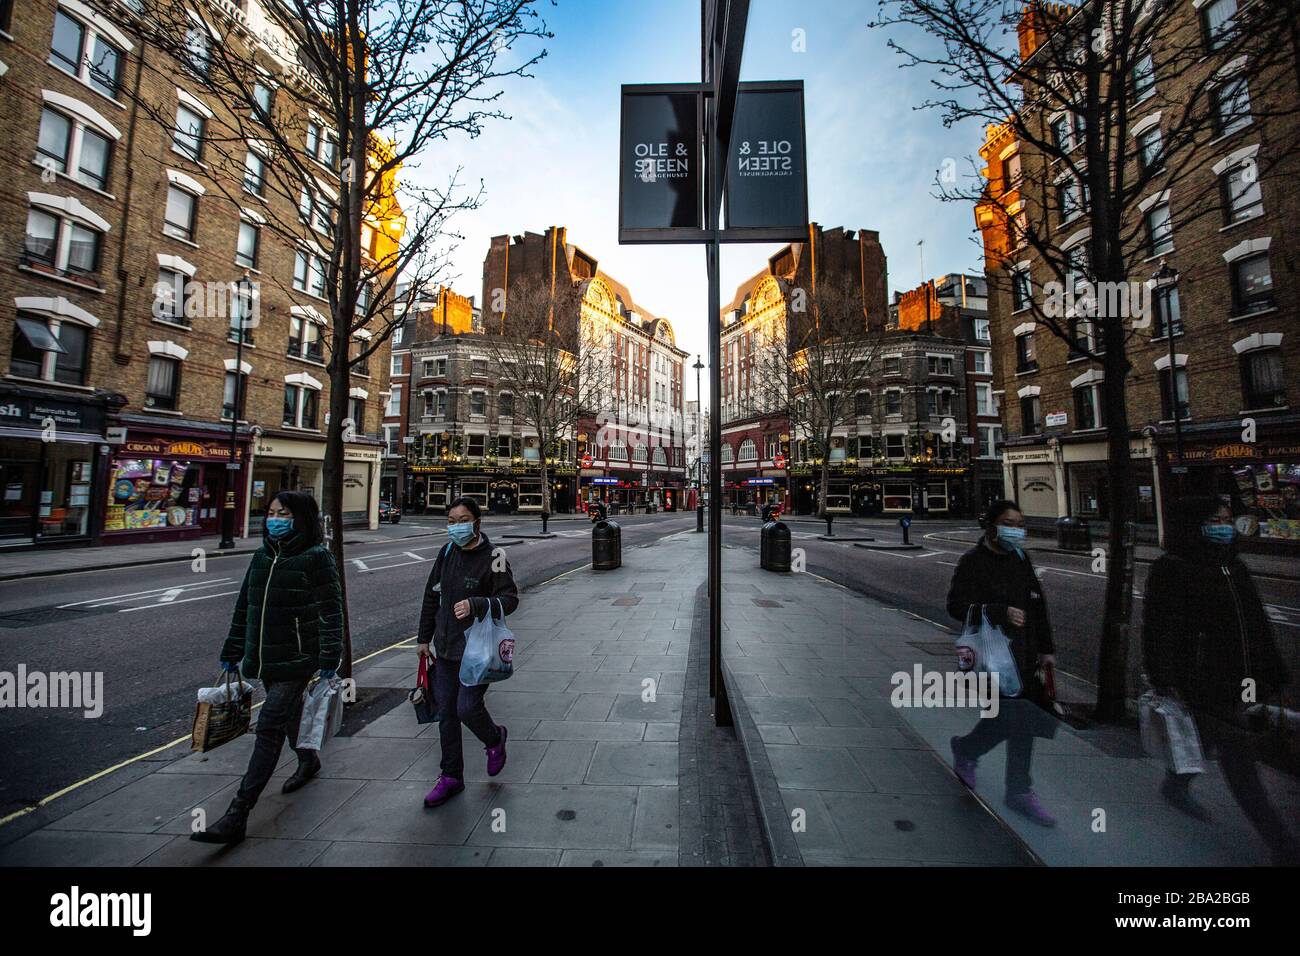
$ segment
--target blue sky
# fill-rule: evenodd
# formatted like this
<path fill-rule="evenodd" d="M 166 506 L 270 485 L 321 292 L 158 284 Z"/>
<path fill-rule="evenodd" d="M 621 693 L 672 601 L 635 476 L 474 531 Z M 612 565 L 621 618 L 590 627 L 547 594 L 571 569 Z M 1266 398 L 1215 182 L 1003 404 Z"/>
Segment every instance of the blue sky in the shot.
<path fill-rule="evenodd" d="M 639 305 L 672 321 L 680 346 L 694 352 L 706 352 L 707 291 L 703 248 L 617 244 L 619 89 L 622 83 L 693 82 L 699 79 L 699 0 L 561 0 L 539 5 L 554 36 L 534 79 L 510 83 L 500 104 L 513 120 L 491 124 L 477 140 L 453 139 L 412 174 L 417 180 L 460 163 L 474 183 L 483 178 L 487 196 L 481 208 L 455 221 L 465 240 L 455 253 L 453 287 L 463 294 L 480 295 L 482 262 L 490 236 L 567 225 L 570 240 L 598 258 L 601 268 L 627 285 Z M 917 242 L 923 238 L 926 274 L 982 270 L 970 206 L 933 199 L 935 171 L 950 157 L 964 176 L 983 135 L 977 127 L 945 131 L 937 113 L 912 109 L 928 95 L 928 76 L 899 68 L 900 58 L 886 47 L 887 34 L 866 27 L 876 10 L 875 0 L 752 0 L 742 80 L 801 79 L 805 80 L 811 218 L 826 227 L 878 229 L 888 260 L 890 289 L 911 289 L 921 281 Z M 760 268 L 777 245 L 724 245 L 722 287 L 724 304 L 738 283 Z M 804 52 L 793 51 L 796 30 L 803 30 Z"/>

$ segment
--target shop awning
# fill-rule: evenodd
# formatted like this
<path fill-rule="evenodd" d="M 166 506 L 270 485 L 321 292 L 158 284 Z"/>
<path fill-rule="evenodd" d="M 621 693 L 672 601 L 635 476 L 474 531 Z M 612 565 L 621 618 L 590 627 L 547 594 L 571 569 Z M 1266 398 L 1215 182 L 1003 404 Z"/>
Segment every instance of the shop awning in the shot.
<path fill-rule="evenodd" d="M 66 354 L 66 351 L 44 323 L 20 317 L 15 320 L 17 325 L 31 345 L 38 350 Z"/>

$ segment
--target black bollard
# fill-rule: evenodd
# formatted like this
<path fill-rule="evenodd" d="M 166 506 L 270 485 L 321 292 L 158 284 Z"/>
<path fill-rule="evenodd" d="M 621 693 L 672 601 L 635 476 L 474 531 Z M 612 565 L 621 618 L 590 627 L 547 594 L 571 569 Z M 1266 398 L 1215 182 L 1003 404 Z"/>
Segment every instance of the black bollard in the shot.
<path fill-rule="evenodd" d="M 704 507 L 702 503 L 697 505 L 696 513 L 697 519 L 696 533 L 704 533 Z"/>
<path fill-rule="evenodd" d="M 827 528 L 826 534 L 829 538 L 829 536 L 833 536 L 832 525 L 833 520 L 833 516 L 827 514 L 824 518 L 825 522 L 826 520 Z"/>
<path fill-rule="evenodd" d="M 542 529 L 542 533 L 545 534 L 547 533 L 547 524 L 550 517 L 550 514 L 546 512 L 541 512 Z"/>

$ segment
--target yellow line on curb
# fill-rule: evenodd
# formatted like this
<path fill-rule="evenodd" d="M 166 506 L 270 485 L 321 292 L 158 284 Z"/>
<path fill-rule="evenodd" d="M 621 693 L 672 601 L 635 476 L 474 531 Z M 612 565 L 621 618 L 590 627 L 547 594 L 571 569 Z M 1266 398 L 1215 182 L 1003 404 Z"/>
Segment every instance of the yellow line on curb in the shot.
<path fill-rule="evenodd" d="M 14 812 L 0 819 L 1 826 L 43 807 L 58 798 L 134 763 L 163 752 L 191 739 L 192 735 L 188 734 L 169 743 L 130 758 L 65 787 L 41 799 L 31 806 Z M 354 661 L 354 665 L 395 649 L 410 649 L 408 642 L 413 639 L 413 635 L 394 644 L 371 653 Z M 253 709 L 260 707 L 263 702 L 258 702 Z"/>

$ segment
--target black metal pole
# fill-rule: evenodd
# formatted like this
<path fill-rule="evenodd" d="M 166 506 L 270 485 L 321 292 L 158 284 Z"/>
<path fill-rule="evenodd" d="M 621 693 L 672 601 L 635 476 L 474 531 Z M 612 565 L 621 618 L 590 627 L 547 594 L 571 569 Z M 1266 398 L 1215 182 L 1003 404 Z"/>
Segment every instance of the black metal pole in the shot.
<path fill-rule="evenodd" d="M 238 311 L 238 322 L 236 326 L 236 349 L 235 380 L 231 421 L 229 459 L 226 470 L 226 485 L 222 517 L 222 536 L 217 549 L 231 549 L 235 547 L 234 535 L 236 519 L 236 482 L 240 474 L 238 455 L 238 423 L 241 410 L 242 384 L 242 354 L 247 316 L 244 309 L 251 308 L 251 282 L 246 274 L 236 285 L 235 307 Z"/>
<path fill-rule="evenodd" d="M 697 523 L 696 532 L 701 534 L 704 530 L 704 514 L 702 468 L 702 455 L 704 444 L 704 436 L 702 430 L 702 400 L 700 384 L 700 371 L 704 366 L 699 355 L 697 355 L 697 361 L 694 366 L 697 380 L 697 480 Z"/>

